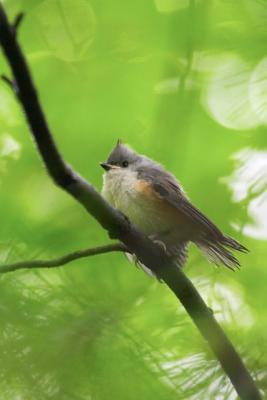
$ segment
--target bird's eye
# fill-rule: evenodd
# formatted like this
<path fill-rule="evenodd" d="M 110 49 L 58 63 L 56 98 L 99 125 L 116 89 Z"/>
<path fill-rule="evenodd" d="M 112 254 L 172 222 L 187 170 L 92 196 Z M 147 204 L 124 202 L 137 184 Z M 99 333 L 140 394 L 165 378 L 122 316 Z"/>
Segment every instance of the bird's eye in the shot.
<path fill-rule="evenodd" d="M 128 167 L 129 164 L 127 160 L 126 160 L 122 162 L 122 167 L 124 168 Z"/>

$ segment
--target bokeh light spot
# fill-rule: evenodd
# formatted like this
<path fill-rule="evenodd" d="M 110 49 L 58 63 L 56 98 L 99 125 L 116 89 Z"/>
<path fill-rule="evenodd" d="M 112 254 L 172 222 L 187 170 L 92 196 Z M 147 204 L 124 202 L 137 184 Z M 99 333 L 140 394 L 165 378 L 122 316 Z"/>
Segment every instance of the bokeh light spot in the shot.
<path fill-rule="evenodd" d="M 203 104 L 213 118 L 222 125 L 227 128 L 237 130 L 246 130 L 256 128 L 260 123 L 259 117 L 254 111 L 250 102 L 249 91 L 249 84 L 251 73 L 251 69 L 248 64 L 236 55 L 228 55 L 218 68 L 211 74 L 206 90 L 203 97 Z"/>

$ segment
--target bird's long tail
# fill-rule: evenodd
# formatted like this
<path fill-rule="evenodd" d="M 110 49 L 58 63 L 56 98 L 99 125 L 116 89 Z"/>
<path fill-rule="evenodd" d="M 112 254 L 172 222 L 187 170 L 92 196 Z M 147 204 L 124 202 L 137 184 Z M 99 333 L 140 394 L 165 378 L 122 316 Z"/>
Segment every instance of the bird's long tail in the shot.
<path fill-rule="evenodd" d="M 233 270 L 240 267 L 240 264 L 237 258 L 233 255 L 232 250 L 234 250 L 246 253 L 248 249 L 235 240 L 228 236 L 222 234 L 218 237 L 214 238 L 204 238 L 195 242 L 200 249 L 209 260 L 217 265 L 223 264 L 230 269 Z"/>

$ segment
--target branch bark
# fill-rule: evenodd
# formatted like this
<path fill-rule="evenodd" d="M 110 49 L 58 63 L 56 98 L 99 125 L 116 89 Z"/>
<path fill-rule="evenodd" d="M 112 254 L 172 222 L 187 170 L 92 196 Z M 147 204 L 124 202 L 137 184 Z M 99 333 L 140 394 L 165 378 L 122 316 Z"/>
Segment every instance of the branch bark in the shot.
<path fill-rule="evenodd" d="M 122 243 L 116 243 L 114 244 L 110 244 L 105 246 L 101 246 L 77 251 L 64 255 L 60 257 L 48 260 L 31 260 L 18 262 L 10 264 L 0 265 L 0 274 L 3 273 L 13 272 L 20 269 L 25 269 L 48 268 L 53 268 L 62 266 L 71 262 L 79 259 L 112 252 L 130 252 Z"/>
<path fill-rule="evenodd" d="M 38 149 L 49 174 L 56 184 L 72 196 L 78 202 L 83 205 L 86 209 L 101 225 L 113 237 L 118 239 L 162 280 L 166 283 L 180 301 L 217 357 L 236 390 L 242 400 L 260 400 L 261 396 L 252 378 L 235 349 L 219 325 L 194 286 L 181 269 L 177 268 L 165 253 L 162 248 L 154 243 L 148 238 L 119 212 L 106 202 L 93 186 L 77 174 L 63 159 L 58 150 L 48 126 L 43 112 L 26 62 L 16 38 L 13 26 L 8 21 L 3 6 L 0 4 L 0 42 L 13 74 L 17 89 L 17 96 L 23 108 Z"/>

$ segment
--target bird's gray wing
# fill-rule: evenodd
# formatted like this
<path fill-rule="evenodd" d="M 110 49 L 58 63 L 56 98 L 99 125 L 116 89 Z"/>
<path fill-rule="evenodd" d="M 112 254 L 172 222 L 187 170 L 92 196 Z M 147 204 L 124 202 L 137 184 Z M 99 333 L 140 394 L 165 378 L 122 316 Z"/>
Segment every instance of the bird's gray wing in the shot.
<path fill-rule="evenodd" d="M 202 212 L 192 205 L 179 185 L 174 176 L 165 171 L 160 166 L 151 171 L 151 169 L 140 174 L 140 178 L 150 183 L 155 193 L 164 201 L 177 210 L 177 224 L 179 224 L 182 232 L 184 241 L 191 240 L 203 251 L 208 258 L 217 264 L 223 264 L 231 269 L 239 266 L 239 262 L 232 253 L 232 250 L 237 250 L 243 252 L 249 251 L 244 246 L 232 238 L 223 234 L 212 221 L 207 218 Z"/>
<path fill-rule="evenodd" d="M 144 170 L 139 174 L 139 178 L 149 182 L 157 195 L 163 200 L 176 209 L 179 214 L 182 223 L 184 223 L 184 230 L 185 228 L 190 236 L 189 239 L 193 240 L 195 236 L 204 235 L 212 236 L 215 240 L 222 237 L 222 234 L 212 221 L 211 221 L 198 209 L 189 201 L 182 189 L 173 175 L 165 171 L 162 168 L 158 167 L 154 169 Z"/>
<path fill-rule="evenodd" d="M 159 166 L 154 169 L 145 170 L 141 172 L 139 178 L 149 182 L 154 192 L 159 198 L 177 211 L 176 219 L 179 230 L 181 232 L 183 241 L 193 241 L 204 253 L 209 259 L 218 265 L 223 264 L 229 268 L 234 269 L 240 265 L 236 257 L 232 254 L 232 250 L 237 250 L 243 252 L 248 251 L 245 247 L 232 238 L 223 234 L 212 221 L 207 218 L 202 212 L 192 205 L 179 185 L 174 176 L 165 171 Z"/>
<path fill-rule="evenodd" d="M 195 234 L 199 233 L 200 229 L 204 234 L 209 234 L 216 238 L 221 236 L 220 230 L 216 227 L 214 223 L 208 219 L 205 215 L 190 202 L 182 191 L 178 184 L 171 179 L 164 179 L 164 181 L 160 179 L 153 182 L 153 188 L 158 195 L 172 206 L 176 208 L 179 213 L 183 214 L 184 218 L 186 219 L 188 224 L 195 230 Z"/>

